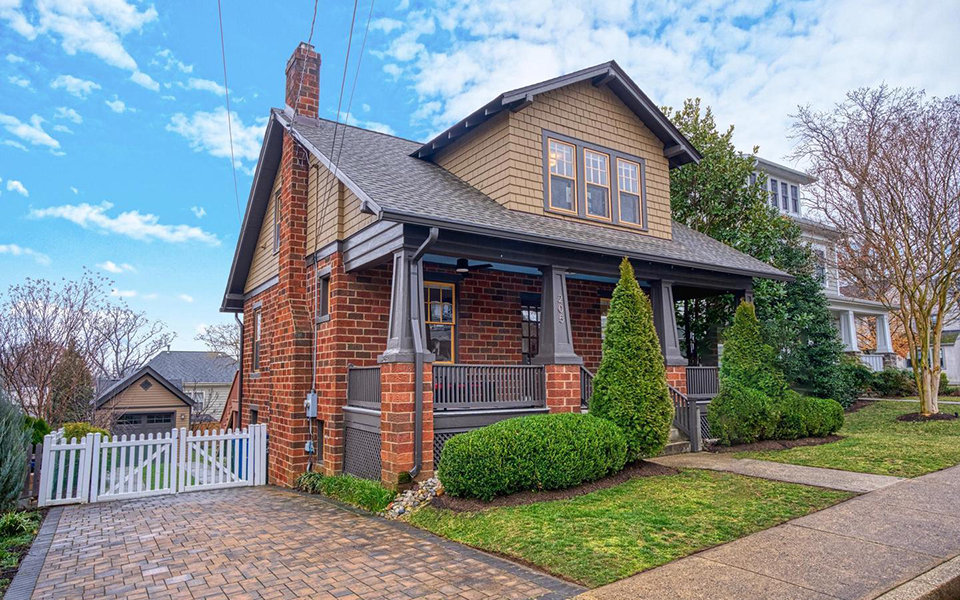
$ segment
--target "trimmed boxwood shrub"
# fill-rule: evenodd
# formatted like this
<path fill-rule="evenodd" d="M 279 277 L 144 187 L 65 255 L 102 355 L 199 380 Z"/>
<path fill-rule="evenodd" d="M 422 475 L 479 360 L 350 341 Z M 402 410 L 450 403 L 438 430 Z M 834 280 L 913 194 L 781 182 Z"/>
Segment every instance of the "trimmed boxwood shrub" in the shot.
<path fill-rule="evenodd" d="M 722 385 L 719 393 L 711 402 L 708 413 L 711 432 L 719 444 L 724 445 L 751 443 L 768 438 L 775 433 L 775 414 L 773 408 L 773 401 L 763 392 L 728 381 Z"/>
<path fill-rule="evenodd" d="M 813 397 L 805 397 L 808 404 L 808 416 L 807 435 L 811 437 L 822 437 L 830 435 L 836 432 L 844 425 L 844 412 L 842 407 L 836 400 Z"/>
<path fill-rule="evenodd" d="M 438 475 L 447 493 L 454 496 L 473 497 L 484 500 L 521 491 L 562 489 L 586 483 L 620 471 L 627 460 L 627 442 L 621 430 L 611 422 L 587 414 L 559 413 L 514 418 L 454 436 L 444 445 Z"/>
<path fill-rule="evenodd" d="M 774 439 L 791 440 L 807 437 L 813 415 L 812 403 L 805 397 L 793 390 L 786 390 L 780 400 L 774 404 L 777 422 L 774 434 Z"/>
<path fill-rule="evenodd" d="M 590 414 L 609 420 L 621 428 L 627 441 L 629 460 L 659 455 L 667 442 L 674 413 L 673 404 L 669 396 L 662 353 L 653 320 L 653 314 L 650 301 L 640 288 L 632 266 L 626 258 L 620 264 L 620 279 L 613 293 L 606 324 L 601 363 L 593 383 L 593 394 L 589 404 Z"/>

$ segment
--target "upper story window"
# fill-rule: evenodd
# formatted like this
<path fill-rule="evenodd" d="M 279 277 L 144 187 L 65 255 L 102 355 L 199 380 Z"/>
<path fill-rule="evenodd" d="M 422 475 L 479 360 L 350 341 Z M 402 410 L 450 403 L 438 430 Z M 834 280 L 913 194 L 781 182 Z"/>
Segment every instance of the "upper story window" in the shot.
<path fill-rule="evenodd" d="M 770 178 L 771 202 L 771 206 L 774 208 L 779 210 L 779 185 L 777 180 Z"/>
<path fill-rule="evenodd" d="M 576 213 L 577 209 L 576 191 L 577 185 L 576 176 L 575 149 L 573 145 L 551 139 L 548 141 L 549 147 L 549 204 L 551 208 L 561 211 Z"/>
<path fill-rule="evenodd" d="M 257 309 L 254 314 L 253 351 L 253 371 L 260 371 L 261 346 L 262 322 L 261 310 Z"/>
<path fill-rule="evenodd" d="M 642 228 L 647 228 L 645 202 L 645 159 L 611 149 L 545 131 L 543 135 L 544 161 L 544 207 L 547 212 L 570 214 L 587 219 L 599 220 Z"/>
<path fill-rule="evenodd" d="M 781 195 L 782 207 L 784 211 L 788 211 L 789 209 L 788 182 L 781 182 Z"/>
<path fill-rule="evenodd" d="M 588 216 L 594 217 L 610 221 L 610 194 L 609 155 L 588 149 L 584 149 L 584 165 L 586 185 L 586 212 Z"/>
<path fill-rule="evenodd" d="M 621 222 L 634 225 L 641 226 L 642 222 L 640 210 L 640 164 L 622 159 L 617 159 L 618 172 L 619 216 Z"/>
<path fill-rule="evenodd" d="M 814 275 L 817 281 L 819 281 L 822 285 L 826 286 L 826 270 L 827 266 L 826 251 L 824 248 L 818 247 L 814 247 L 813 250 L 815 257 L 815 270 Z"/>
<path fill-rule="evenodd" d="M 791 185 L 790 188 L 791 193 L 792 211 L 794 213 L 799 214 L 799 190 L 797 185 Z"/>

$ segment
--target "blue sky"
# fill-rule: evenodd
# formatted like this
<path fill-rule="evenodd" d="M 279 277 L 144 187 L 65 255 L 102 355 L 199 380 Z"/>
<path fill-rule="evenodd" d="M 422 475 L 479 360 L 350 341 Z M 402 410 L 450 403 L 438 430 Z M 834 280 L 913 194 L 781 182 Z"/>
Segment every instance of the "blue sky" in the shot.
<path fill-rule="evenodd" d="M 0 0 L 0 290 L 27 277 L 76 277 L 84 266 L 113 277 L 117 297 L 167 323 L 178 334 L 177 347 L 199 348 L 193 338 L 199 328 L 228 318 L 217 313 L 239 228 L 227 139 L 216 1 L 141 3 L 133 0 Z M 614 58 L 657 103 L 679 105 L 685 97 L 699 96 L 714 108 L 720 123 L 737 125 L 736 143 L 746 152 L 759 145 L 764 156 L 778 161 L 790 152 L 789 117 L 799 103 L 828 107 L 852 87 L 882 83 L 920 87 L 937 96 L 957 93 L 960 13 L 951 2 L 832 1 L 775 2 L 720 0 L 664 4 L 613 0 L 436 1 L 376 0 L 350 119 L 354 124 L 424 140 L 503 91 Z M 224 0 L 223 11 L 241 210 L 246 200 L 268 109 L 283 104 L 284 64 L 297 43 L 307 38 L 313 3 L 306 0 L 267 4 Z M 313 43 L 322 56 L 321 113 L 334 118 L 353 3 L 321 1 Z M 348 83 L 353 74 L 370 3 L 360 0 Z"/>

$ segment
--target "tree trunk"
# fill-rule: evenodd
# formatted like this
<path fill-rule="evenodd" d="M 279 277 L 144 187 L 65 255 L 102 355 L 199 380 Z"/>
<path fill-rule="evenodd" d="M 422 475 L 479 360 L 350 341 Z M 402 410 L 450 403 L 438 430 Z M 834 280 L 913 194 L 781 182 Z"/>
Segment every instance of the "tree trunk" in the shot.
<path fill-rule="evenodd" d="M 920 365 L 919 381 L 918 389 L 921 405 L 920 414 L 927 416 L 939 413 L 938 400 L 938 396 L 940 380 L 940 368 L 936 369 L 932 368 L 923 361 Z"/>

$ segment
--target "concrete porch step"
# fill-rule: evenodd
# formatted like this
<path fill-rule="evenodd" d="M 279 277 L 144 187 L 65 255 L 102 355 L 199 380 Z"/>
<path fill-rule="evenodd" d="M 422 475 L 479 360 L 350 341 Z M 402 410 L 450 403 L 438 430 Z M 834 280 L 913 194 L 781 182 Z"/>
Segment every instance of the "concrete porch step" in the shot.
<path fill-rule="evenodd" d="M 669 456 L 678 454 L 689 453 L 691 449 L 690 441 L 684 440 L 680 441 L 668 442 L 659 456 Z"/>
<path fill-rule="evenodd" d="M 676 442 L 681 441 L 687 441 L 688 439 L 686 435 L 682 433 L 675 427 L 671 426 L 671 427 L 668 439 L 668 443 Z"/>

